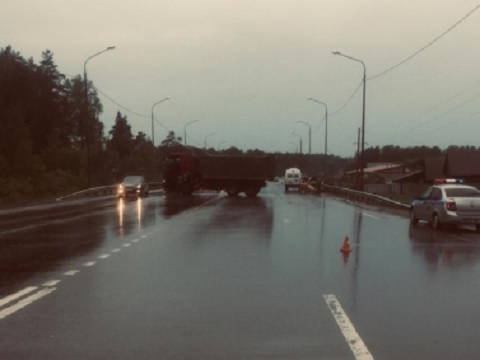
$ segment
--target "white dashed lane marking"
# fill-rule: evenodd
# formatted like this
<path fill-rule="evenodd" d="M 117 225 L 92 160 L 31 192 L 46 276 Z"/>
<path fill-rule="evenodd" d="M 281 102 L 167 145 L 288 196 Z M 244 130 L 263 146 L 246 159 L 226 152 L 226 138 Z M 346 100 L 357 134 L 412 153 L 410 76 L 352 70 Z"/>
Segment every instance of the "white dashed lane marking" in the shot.
<path fill-rule="evenodd" d="M 65 272 L 64 275 L 69 276 L 73 276 L 78 273 L 79 273 L 79 270 L 72 270 Z"/>
<path fill-rule="evenodd" d="M 31 286 L 21 290 L 13 294 L 0 299 L 0 320 L 10 315 L 40 299 L 55 291 L 56 287 L 62 280 L 50 280 L 44 283 L 43 283 L 41 287 L 37 286 Z M 139 237 L 141 238 L 132 239 L 131 243 L 124 243 L 121 247 L 130 247 L 133 243 L 137 243 L 146 238 L 147 238 L 146 234 Z M 81 271 L 73 269 L 63 273 L 64 276 L 74 276 Z M 83 264 L 84 267 L 92 267 L 98 262 L 94 261 L 90 261 Z M 112 255 L 110 254 L 103 254 L 98 257 L 98 259 L 106 259 Z M 110 253 L 116 253 L 121 252 L 121 248 L 113 248 Z"/>
<path fill-rule="evenodd" d="M 360 337 L 341 306 L 335 295 L 324 295 L 324 298 L 340 329 L 350 347 L 351 350 L 356 360 L 373 360 L 373 357 Z"/>

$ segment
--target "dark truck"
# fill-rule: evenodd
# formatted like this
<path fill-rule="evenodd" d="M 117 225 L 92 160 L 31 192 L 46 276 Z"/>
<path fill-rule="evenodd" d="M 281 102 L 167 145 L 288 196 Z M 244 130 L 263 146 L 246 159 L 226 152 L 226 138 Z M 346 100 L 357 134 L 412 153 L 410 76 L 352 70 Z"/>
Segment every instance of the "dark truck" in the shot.
<path fill-rule="evenodd" d="M 169 154 L 164 164 L 163 175 L 163 185 L 166 192 L 178 192 L 184 194 L 190 194 L 195 191 L 201 189 L 212 190 L 225 190 L 229 196 L 236 196 L 243 191 L 249 197 L 255 197 L 262 188 L 266 186 L 266 181 L 273 179 L 275 165 L 273 156 L 240 156 L 217 155 L 213 156 L 205 155 L 194 155 L 186 153 Z"/>

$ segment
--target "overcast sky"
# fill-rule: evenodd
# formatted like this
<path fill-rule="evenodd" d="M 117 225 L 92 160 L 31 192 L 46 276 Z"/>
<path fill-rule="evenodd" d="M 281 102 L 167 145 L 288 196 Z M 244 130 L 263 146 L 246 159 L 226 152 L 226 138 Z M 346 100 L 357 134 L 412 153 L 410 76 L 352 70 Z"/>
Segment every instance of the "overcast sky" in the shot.
<path fill-rule="evenodd" d="M 154 103 L 166 97 L 172 98 L 155 107 L 155 119 L 182 137 L 185 124 L 199 120 L 187 127 L 189 144 L 202 146 L 208 133 L 208 146 L 223 147 L 237 146 L 242 149 L 258 148 L 267 151 L 292 152 L 298 150 L 299 137 L 290 134 L 294 132 L 303 136 L 303 151 L 308 152 L 308 126 L 297 121 L 312 124 L 312 153 L 323 153 L 325 145 L 325 107 L 306 99 L 312 96 L 328 106 L 328 152 L 340 156 L 352 156 L 356 149 L 357 133 L 362 121 L 362 87 L 343 110 L 339 111 L 361 82 L 363 75 L 363 64 L 332 54 L 333 49 L 365 62 L 368 78 L 378 74 L 403 60 L 434 40 L 477 6 L 479 0 L 236 0 L 115 1 L 111 0 L 2 0 L 2 20 L 0 24 L 0 48 L 10 45 L 26 58 L 32 57 L 38 63 L 44 50 L 51 50 L 59 70 L 68 75 L 83 74 L 83 64 L 88 57 L 113 44 L 116 48 L 90 60 L 87 67 L 89 79 L 104 93 L 129 111 L 100 95 L 104 108 L 101 118 L 108 132 L 113 124 L 117 110 L 126 115 L 134 133 L 142 131 L 151 136 L 151 108 Z M 399 145 L 403 147 L 421 145 L 446 147 L 451 144 L 480 146 L 480 10 L 477 10 L 442 38 L 406 63 L 383 75 L 367 81 L 365 146 Z M 166 137 L 166 130 L 155 122 L 155 143 Z"/>

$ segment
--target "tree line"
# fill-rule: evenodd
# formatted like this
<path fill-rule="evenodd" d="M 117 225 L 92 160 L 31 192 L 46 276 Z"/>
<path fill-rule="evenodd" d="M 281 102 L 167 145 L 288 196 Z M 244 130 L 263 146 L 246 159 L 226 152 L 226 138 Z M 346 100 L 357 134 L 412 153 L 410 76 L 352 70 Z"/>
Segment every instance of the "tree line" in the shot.
<path fill-rule="evenodd" d="M 125 116 L 118 112 L 115 124 L 106 136 L 103 123 L 98 119 L 103 109 L 97 91 L 90 80 L 86 85 L 83 78 L 79 75 L 69 78 L 59 71 L 50 50 L 44 51 L 38 64 L 32 58 L 26 59 L 9 46 L 0 50 L 0 201 L 6 203 L 53 197 L 90 186 L 110 184 L 115 182 L 125 173 L 141 170 L 151 171 L 153 157 L 155 149 L 143 132 L 133 136 Z"/>
<path fill-rule="evenodd" d="M 150 181 L 160 181 L 162 159 L 171 152 L 185 151 L 181 138 L 173 132 L 168 133 L 159 146 L 154 146 L 149 138 L 142 132 L 133 135 L 127 116 L 118 111 L 113 127 L 107 131 L 99 117 L 104 109 L 92 81 L 85 82 L 81 75 L 68 77 L 60 72 L 54 60 L 54 55 L 49 49 L 43 52 L 39 63 L 35 63 L 32 58 L 26 59 L 11 47 L 0 48 L 0 204 L 46 199 L 70 193 L 91 186 L 111 185 L 120 181 L 123 176 L 130 174 L 142 174 Z M 331 177 L 358 166 L 357 157 L 345 158 L 334 156 L 291 154 L 276 153 L 277 168 L 276 173 L 280 177 L 287 167 L 298 167 L 311 176 Z M 391 145 L 366 149 L 365 162 L 403 162 L 421 158 L 438 156 L 445 151 L 435 147 L 420 147 L 406 148 Z M 243 151 L 233 146 L 221 151 L 189 147 L 188 151 L 212 154 L 239 154 L 260 155 L 264 152 L 258 149 Z M 468 146 L 466 150 L 479 150 Z"/>

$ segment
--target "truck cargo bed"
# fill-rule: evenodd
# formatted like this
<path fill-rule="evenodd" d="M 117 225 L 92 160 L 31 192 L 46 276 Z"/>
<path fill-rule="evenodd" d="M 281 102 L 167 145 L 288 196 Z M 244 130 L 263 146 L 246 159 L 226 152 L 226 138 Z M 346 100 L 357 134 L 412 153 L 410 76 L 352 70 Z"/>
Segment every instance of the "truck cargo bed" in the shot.
<path fill-rule="evenodd" d="M 272 178 L 274 174 L 274 156 L 219 156 L 198 156 L 197 158 L 199 171 L 202 179 L 230 179 L 245 180 L 268 179 Z"/>

